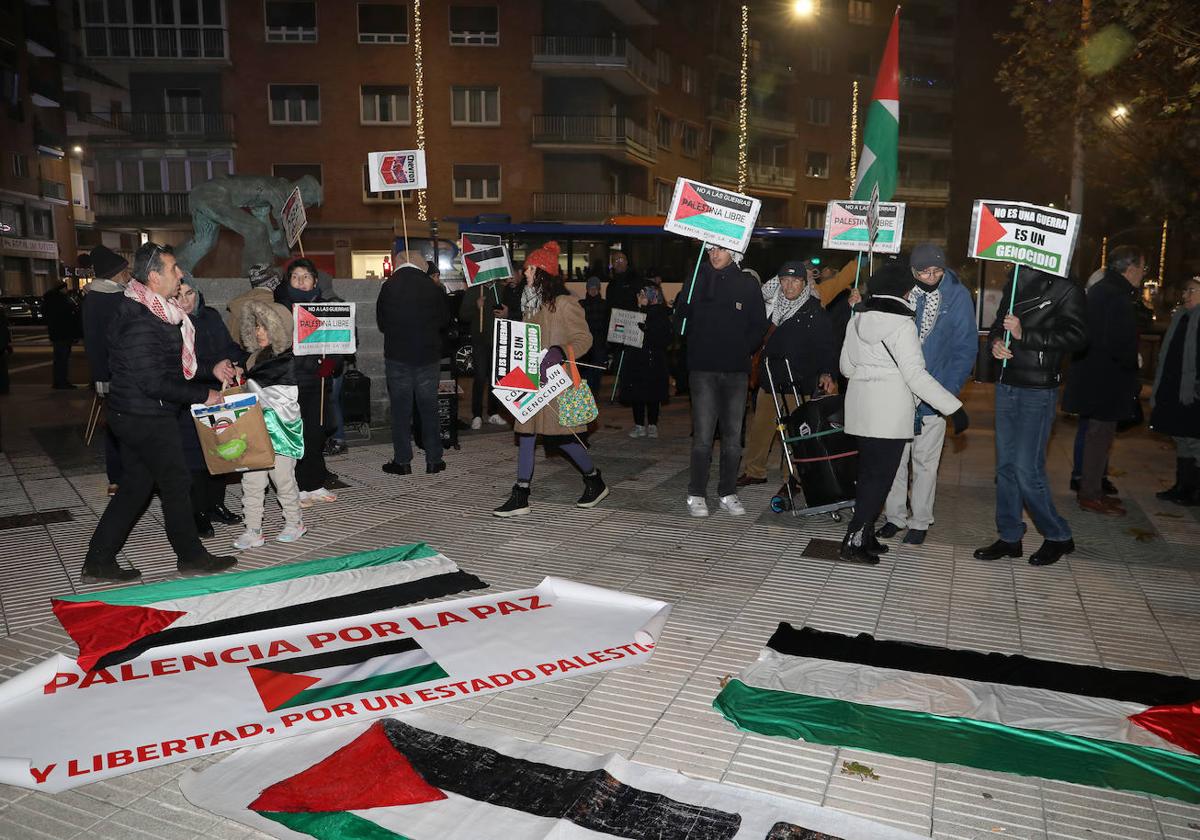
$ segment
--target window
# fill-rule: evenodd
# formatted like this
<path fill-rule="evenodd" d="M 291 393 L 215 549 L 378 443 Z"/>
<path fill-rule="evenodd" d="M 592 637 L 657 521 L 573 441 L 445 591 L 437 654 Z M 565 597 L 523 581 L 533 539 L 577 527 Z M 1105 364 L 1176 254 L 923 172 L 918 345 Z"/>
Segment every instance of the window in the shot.
<path fill-rule="evenodd" d="M 669 54 L 663 50 L 657 48 L 655 56 L 657 68 L 658 82 L 663 85 L 669 84 L 671 79 L 671 64 Z"/>
<path fill-rule="evenodd" d="M 315 0 L 265 0 L 266 42 L 312 43 L 317 41 L 316 6 Z M 139 0 L 135 0 L 134 5 L 135 10 L 140 4 Z"/>
<path fill-rule="evenodd" d="M 320 119 L 319 85 L 296 85 L 270 84 L 269 88 L 270 110 L 270 122 L 274 124 L 318 124 Z"/>
<path fill-rule="evenodd" d="M 811 97 L 808 100 L 808 122 L 813 125 L 824 126 L 829 125 L 830 119 L 830 100 L 827 98 Z"/>
<path fill-rule="evenodd" d="M 500 125 L 499 88 L 480 88 L 452 87 L 452 110 L 451 121 L 452 125 Z"/>
<path fill-rule="evenodd" d="M 283 178 L 289 181 L 294 182 L 305 176 L 312 176 L 319 183 L 323 183 L 322 168 L 321 164 L 300 164 L 287 163 L 283 164 L 273 164 L 272 173 L 274 177 Z"/>
<path fill-rule="evenodd" d="M 498 6 L 466 6 L 452 5 L 449 11 L 450 44 L 455 45 L 482 46 L 495 46 L 499 44 Z"/>
<path fill-rule="evenodd" d="M 366 44 L 408 44 L 408 29 L 407 6 L 403 4 L 389 4 L 358 3 L 358 42 Z"/>
<path fill-rule="evenodd" d="M 361 90 L 361 111 L 360 116 L 362 124 L 377 124 L 406 125 L 410 123 L 410 90 L 408 85 L 385 86 L 371 85 L 362 85 Z"/>
<path fill-rule="evenodd" d="M 666 215 L 669 211 L 673 197 L 674 189 L 674 183 L 659 180 L 661 181 L 656 181 L 655 189 L 656 205 L 656 213 L 660 215 Z"/>
<path fill-rule="evenodd" d="M 411 200 L 411 194 L 415 191 L 409 190 L 386 191 L 374 192 L 370 190 L 370 179 L 368 167 L 365 163 L 362 168 L 362 200 L 364 204 L 379 203 L 398 203 L 402 201 L 408 204 Z"/>
<path fill-rule="evenodd" d="M 694 125 L 684 124 L 682 130 L 682 152 L 685 156 L 692 157 L 699 157 L 700 133 L 700 129 Z"/>
<path fill-rule="evenodd" d="M 32 238 L 43 239 L 53 239 L 53 213 L 48 209 L 29 207 L 28 212 L 30 227 L 29 234 Z"/>
<path fill-rule="evenodd" d="M 872 0 L 849 0 L 848 11 L 848 18 L 851 23 L 870 25 L 872 21 Z"/>
<path fill-rule="evenodd" d="M 814 178 L 829 178 L 829 157 L 828 153 L 821 151 L 810 151 L 807 153 L 806 166 L 806 176 Z"/>
<path fill-rule="evenodd" d="M 681 88 L 684 93 L 695 95 L 698 89 L 697 71 L 693 68 L 687 65 L 681 65 L 680 70 Z"/>
<path fill-rule="evenodd" d="M 670 150 L 672 144 L 671 132 L 672 130 L 672 122 L 671 118 L 660 112 L 657 115 L 656 127 L 657 145 L 661 148 Z"/>
<path fill-rule="evenodd" d="M 24 214 L 22 206 L 18 204 L 6 202 L 0 202 L 0 230 L 7 234 L 17 237 L 25 236 Z"/>
<path fill-rule="evenodd" d="M 500 202 L 500 166 L 495 164 L 454 164 L 453 169 L 453 195 L 456 202 L 469 203 Z"/>
<path fill-rule="evenodd" d="M 824 230 L 827 205 L 819 204 L 806 204 L 805 227 L 809 229 L 819 229 Z"/>
<path fill-rule="evenodd" d="M 29 173 L 28 158 L 26 154 L 12 153 L 12 173 L 14 177 L 21 178 L 29 178 Z"/>
<path fill-rule="evenodd" d="M 189 59 L 194 58 L 227 58 L 227 39 L 225 30 L 224 3 L 220 0 L 86 0 L 82 3 L 69 5 L 76 7 L 76 20 L 83 28 L 83 48 L 87 55 L 102 57 Z"/>
<path fill-rule="evenodd" d="M 826 74 L 831 73 L 831 50 L 827 47 L 814 45 L 811 49 L 811 71 L 815 73 Z"/>

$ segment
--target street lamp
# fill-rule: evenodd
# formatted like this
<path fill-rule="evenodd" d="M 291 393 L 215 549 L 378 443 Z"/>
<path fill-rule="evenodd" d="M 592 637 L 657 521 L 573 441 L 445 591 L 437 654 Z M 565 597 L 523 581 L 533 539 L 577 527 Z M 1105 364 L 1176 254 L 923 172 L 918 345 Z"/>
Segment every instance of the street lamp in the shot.
<path fill-rule="evenodd" d="M 795 0 L 792 6 L 792 11 L 795 16 L 807 18 L 813 16 L 816 10 L 814 0 Z"/>
<path fill-rule="evenodd" d="M 1121 121 L 1128 117 L 1129 113 L 1128 107 L 1122 104 L 1118 104 L 1111 109 L 1110 115 L 1114 121 Z"/>

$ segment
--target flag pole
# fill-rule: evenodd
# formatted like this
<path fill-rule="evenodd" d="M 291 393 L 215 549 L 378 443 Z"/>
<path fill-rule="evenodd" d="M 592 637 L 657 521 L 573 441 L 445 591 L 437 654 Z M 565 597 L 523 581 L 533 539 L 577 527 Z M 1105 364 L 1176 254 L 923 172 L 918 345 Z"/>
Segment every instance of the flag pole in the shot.
<path fill-rule="evenodd" d="M 856 258 L 856 269 L 853 289 L 857 290 L 859 286 L 859 281 L 862 264 L 862 252 L 859 251 Z"/>
<path fill-rule="evenodd" d="M 1018 264 L 1014 266 L 1014 271 L 1012 283 L 1012 287 L 1008 309 L 1008 314 L 1012 315 L 1014 310 L 1017 287 L 1017 283 L 1020 265 Z M 1005 334 L 1005 349 L 1010 348 L 1011 332 L 1006 329 Z M 1002 368 L 1006 368 L 1008 359 L 1004 359 L 1002 363 Z"/>
<path fill-rule="evenodd" d="M 705 251 L 705 243 L 701 242 L 699 251 L 687 297 L 686 302 L 690 305 L 698 272 L 699 267 Z M 686 332 L 687 320 L 687 316 L 685 316 L 681 326 L 680 335 L 683 336 Z"/>
<path fill-rule="evenodd" d="M 406 257 L 409 249 L 405 207 L 404 195 L 402 193 L 400 204 L 401 204 L 402 224 L 405 246 Z"/>

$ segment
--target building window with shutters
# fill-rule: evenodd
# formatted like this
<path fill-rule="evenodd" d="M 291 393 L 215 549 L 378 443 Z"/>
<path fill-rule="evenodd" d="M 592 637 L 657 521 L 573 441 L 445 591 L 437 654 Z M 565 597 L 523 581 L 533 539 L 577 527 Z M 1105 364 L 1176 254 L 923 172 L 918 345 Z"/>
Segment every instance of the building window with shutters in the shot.
<path fill-rule="evenodd" d="M 850 23 L 865 25 L 871 25 L 873 16 L 872 11 L 872 0 L 849 0 L 848 7 L 848 19 Z"/>
<path fill-rule="evenodd" d="M 657 49 L 655 54 L 658 79 L 659 85 L 669 85 L 671 80 L 671 64 L 670 55 L 665 51 L 661 49 Z"/>
<path fill-rule="evenodd" d="M 15 178 L 29 178 L 29 172 L 28 156 L 20 153 L 12 153 L 12 173 Z"/>
<path fill-rule="evenodd" d="M 456 203 L 499 203 L 501 195 L 501 183 L 500 166 L 496 164 L 454 164 L 453 169 L 453 196 Z"/>
<path fill-rule="evenodd" d="M 813 97 L 808 98 L 808 122 L 813 125 L 820 126 L 827 126 L 830 122 L 830 109 L 831 107 L 829 98 Z"/>
<path fill-rule="evenodd" d="M 698 91 L 698 76 L 697 72 L 694 68 L 687 65 L 680 65 L 680 71 L 681 89 L 683 93 L 691 95 L 696 95 Z"/>
<path fill-rule="evenodd" d="M 317 39 L 316 8 L 315 0 L 264 0 L 265 12 L 265 39 L 269 42 L 296 43 L 315 43 Z"/>
<path fill-rule="evenodd" d="M 806 204 L 805 227 L 809 229 L 823 230 L 825 225 L 825 219 L 827 206 L 823 204 Z"/>
<path fill-rule="evenodd" d="M 684 156 L 695 158 L 699 156 L 700 144 L 700 129 L 696 126 L 685 123 L 682 128 L 681 141 L 681 149 Z"/>
<path fill-rule="evenodd" d="M 495 87 L 481 88 L 452 87 L 452 100 L 451 125 L 500 126 L 500 116 L 499 89 Z"/>
<path fill-rule="evenodd" d="M 828 153 L 821 151 L 808 151 L 806 159 L 806 176 L 812 178 L 829 178 L 829 157 Z"/>
<path fill-rule="evenodd" d="M 370 188 L 370 179 L 368 165 L 364 164 L 362 168 L 362 200 L 364 204 L 375 204 L 386 203 L 391 204 L 403 202 L 407 204 L 411 202 L 411 195 L 415 190 L 402 190 L 373 192 Z"/>
<path fill-rule="evenodd" d="M 500 41 L 498 14 L 498 6 L 479 6 L 451 5 L 449 11 L 450 44 L 461 46 L 498 46 Z"/>
<path fill-rule="evenodd" d="M 663 149 L 670 150 L 672 146 L 672 119 L 662 112 L 658 112 L 656 120 L 656 135 L 658 147 Z"/>
<path fill-rule="evenodd" d="M 674 189 L 674 184 L 667 181 L 657 180 L 655 185 L 656 213 L 660 215 L 666 215 L 669 211 L 673 197 Z"/>
<path fill-rule="evenodd" d="M 318 85 L 269 84 L 270 122 L 274 124 L 307 124 L 314 125 L 320 123 L 320 98 Z"/>
<path fill-rule="evenodd" d="M 358 3 L 358 43 L 363 44 L 407 44 L 409 40 L 407 6 L 403 4 L 391 3 Z"/>
<path fill-rule="evenodd" d="M 812 72 L 826 75 L 831 73 L 832 60 L 831 59 L 831 51 L 828 47 L 817 45 L 811 47 L 811 61 L 810 68 Z"/>
<path fill-rule="evenodd" d="M 360 120 L 363 125 L 407 125 L 411 123 L 410 104 L 410 90 L 408 85 L 364 85 L 360 87 L 361 105 Z"/>

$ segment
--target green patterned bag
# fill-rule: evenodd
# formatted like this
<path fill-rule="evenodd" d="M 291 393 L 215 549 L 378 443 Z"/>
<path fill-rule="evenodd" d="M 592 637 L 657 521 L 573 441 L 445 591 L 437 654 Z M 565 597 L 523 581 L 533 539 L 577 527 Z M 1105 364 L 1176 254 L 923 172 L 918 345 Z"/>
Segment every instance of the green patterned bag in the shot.
<path fill-rule="evenodd" d="M 586 426 L 598 417 L 598 409 L 593 395 L 590 388 L 585 384 L 566 389 L 556 398 L 555 405 L 558 415 L 559 423 L 564 427 Z"/>

